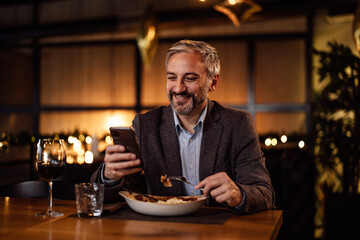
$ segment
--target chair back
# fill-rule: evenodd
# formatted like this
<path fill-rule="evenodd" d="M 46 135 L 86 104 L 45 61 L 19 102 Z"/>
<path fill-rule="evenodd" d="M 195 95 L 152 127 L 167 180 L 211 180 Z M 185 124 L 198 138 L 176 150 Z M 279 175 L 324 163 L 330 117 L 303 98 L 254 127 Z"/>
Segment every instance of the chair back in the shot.
<path fill-rule="evenodd" d="M 0 188 L 0 195 L 2 196 L 15 197 L 36 198 L 46 198 L 48 195 L 48 183 L 45 181 L 41 181 L 35 180 L 37 181 L 27 181 L 9 184 L 4 186 Z"/>
<path fill-rule="evenodd" d="M 0 196 L 32 198 L 47 198 L 49 191 L 49 186 L 48 182 L 39 180 L 32 181 L 27 181 L 9 184 L 2 187 L 0 187 Z M 74 200 L 75 198 L 75 193 L 74 184 L 67 182 L 54 180 L 53 183 L 53 198 L 59 199 Z"/>

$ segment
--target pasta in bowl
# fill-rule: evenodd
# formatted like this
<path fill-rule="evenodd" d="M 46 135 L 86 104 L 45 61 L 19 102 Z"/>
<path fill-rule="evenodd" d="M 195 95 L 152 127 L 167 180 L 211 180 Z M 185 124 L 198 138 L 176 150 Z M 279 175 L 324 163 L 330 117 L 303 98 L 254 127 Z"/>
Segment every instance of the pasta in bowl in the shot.
<path fill-rule="evenodd" d="M 159 200 L 156 201 L 140 194 L 132 192 L 126 191 L 120 191 L 119 193 L 125 200 L 131 209 L 139 213 L 147 215 L 158 216 L 177 216 L 190 214 L 195 212 L 199 210 L 205 203 L 207 199 L 204 195 L 190 196 L 168 196 L 170 197 L 162 196 L 150 196 Z"/>

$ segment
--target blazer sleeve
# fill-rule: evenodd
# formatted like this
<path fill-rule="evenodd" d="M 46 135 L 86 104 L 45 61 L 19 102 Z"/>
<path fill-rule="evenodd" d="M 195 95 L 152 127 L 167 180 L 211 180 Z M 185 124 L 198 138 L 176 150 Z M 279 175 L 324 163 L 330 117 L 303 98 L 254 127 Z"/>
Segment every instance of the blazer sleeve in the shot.
<path fill-rule="evenodd" d="M 247 114 L 241 123 L 239 132 L 243 134 L 237 134 L 238 139 L 234 142 L 241 144 L 235 147 L 239 149 L 238 155 L 236 156 L 235 171 L 236 184 L 243 190 L 246 195 L 246 203 L 241 212 L 249 213 L 269 209 L 273 209 L 275 206 L 275 194 L 272 185 L 270 175 L 265 164 L 265 159 L 260 147 L 257 131 L 256 130 L 251 115 Z"/>
<path fill-rule="evenodd" d="M 123 199 L 119 194 L 119 192 L 124 185 L 124 181 L 122 180 L 119 182 L 115 184 L 108 185 L 102 182 L 101 176 L 105 163 L 103 162 L 98 168 L 98 169 L 94 171 L 92 175 L 91 174 L 90 182 L 94 182 L 101 183 L 105 184 L 104 198 L 104 202 L 107 203 L 112 202 L 123 201 Z"/>

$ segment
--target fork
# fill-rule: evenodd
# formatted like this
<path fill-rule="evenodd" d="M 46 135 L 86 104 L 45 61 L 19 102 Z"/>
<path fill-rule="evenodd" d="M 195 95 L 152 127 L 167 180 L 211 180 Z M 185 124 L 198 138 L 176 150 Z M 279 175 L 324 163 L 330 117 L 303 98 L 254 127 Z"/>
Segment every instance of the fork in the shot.
<path fill-rule="evenodd" d="M 194 186 L 196 185 L 191 183 L 184 177 L 182 176 L 167 176 L 166 179 L 171 180 L 175 180 L 180 181 L 187 184 Z M 203 191 L 205 189 L 201 188 L 199 189 Z"/>

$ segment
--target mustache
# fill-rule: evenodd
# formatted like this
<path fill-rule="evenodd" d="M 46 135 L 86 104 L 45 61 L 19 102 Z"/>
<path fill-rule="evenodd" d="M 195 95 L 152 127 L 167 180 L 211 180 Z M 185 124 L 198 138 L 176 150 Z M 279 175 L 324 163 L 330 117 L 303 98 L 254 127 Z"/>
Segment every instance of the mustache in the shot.
<path fill-rule="evenodd" d="M 175 91 L 170 91 L 169 94 L 171 98 L 175 95 L 178 96 L 193 97 L 194 97 L 194 94 L 189 93 L 186 91 L 178 93 L 174 92 Z"/>

